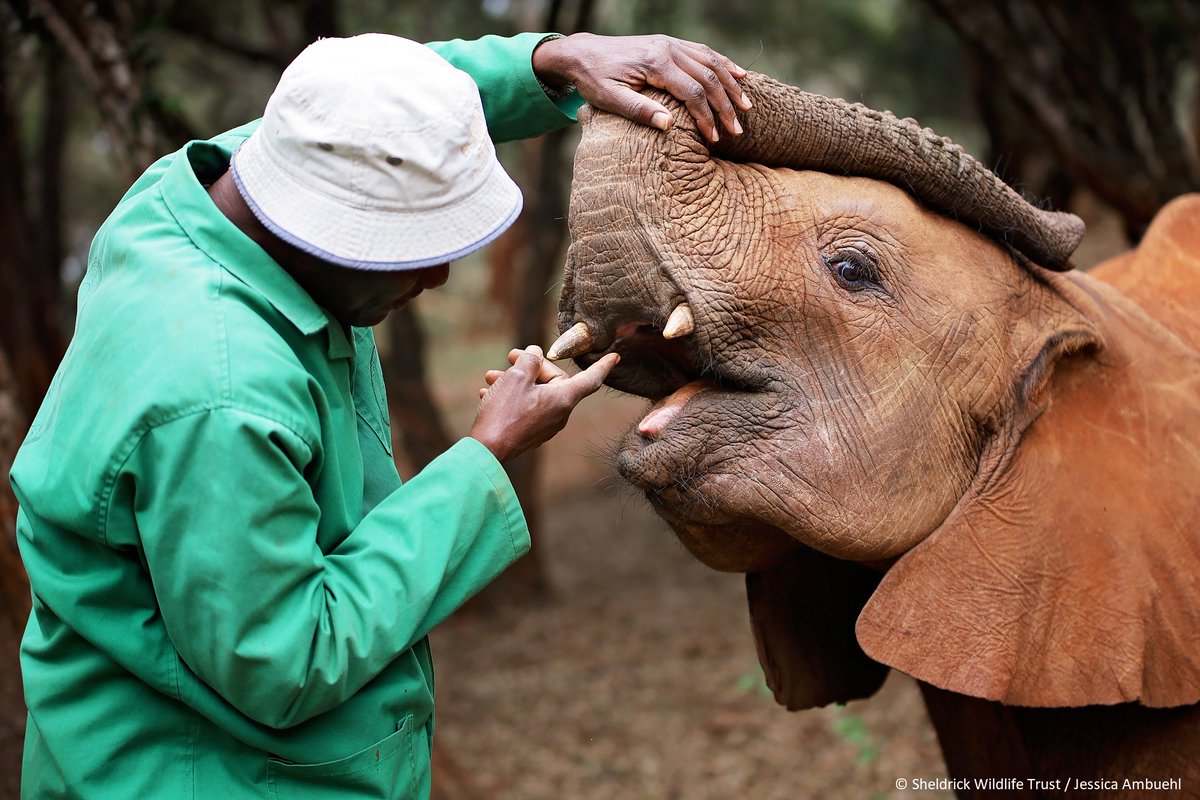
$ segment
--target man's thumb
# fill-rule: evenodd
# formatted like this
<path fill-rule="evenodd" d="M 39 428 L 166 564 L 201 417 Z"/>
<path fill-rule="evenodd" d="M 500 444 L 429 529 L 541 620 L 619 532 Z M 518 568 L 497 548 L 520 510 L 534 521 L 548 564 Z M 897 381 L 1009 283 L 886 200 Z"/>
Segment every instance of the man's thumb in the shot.
<path fill-rule="evenodd" d="M 619 113 L 642 124 L 664 131 L 668 130 L 673 124 L 673 117 L 663 105 L 623 85 L 616 89 L 611 101 L 601 104 L 607 110 Z"/>

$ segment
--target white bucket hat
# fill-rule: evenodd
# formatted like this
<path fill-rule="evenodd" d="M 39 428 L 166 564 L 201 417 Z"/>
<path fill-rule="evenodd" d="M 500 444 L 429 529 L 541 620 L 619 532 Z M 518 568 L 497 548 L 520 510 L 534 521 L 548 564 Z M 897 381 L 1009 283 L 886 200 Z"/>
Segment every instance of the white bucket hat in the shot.
<path fill-rule="evenodd" d="M 307 47 L 285 71 L 268 102 L 260 126 L 235 153 L 231 170 L 239 191 L 259 220 L 274 234 L 303 251 L 342 266 L 367 270 L 408 270 L 445 263 L 479 249 L 497 237 L 515 220 L 523 202 L 518 188 L 499 163 L 487 131 L 478 89 L 472 79 L 423 45 L 388 34 L 367 34 L 345 39 L 323 39 Z"/>

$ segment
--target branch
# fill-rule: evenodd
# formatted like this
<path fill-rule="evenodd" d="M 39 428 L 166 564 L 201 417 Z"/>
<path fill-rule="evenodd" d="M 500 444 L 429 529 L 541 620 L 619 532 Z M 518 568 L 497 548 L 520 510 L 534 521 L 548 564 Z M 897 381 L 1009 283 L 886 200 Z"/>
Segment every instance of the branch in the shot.
<path fill-rule="evenodd" d="M 165 24 L 171 31 L 252 63 L 268 66 L 282 72 L 291 60 L 282 52 L 257 46 L 218 30 L 212 23 L 211 19 L 195 13 L 196 7 L 189 3 L 172 3 L 168 9 L 165 19 Z"/>
<path fill-rule="evenodd" d="M 133 177 L 154 158 L 156 141 L 154 128 L 138 112 L 142 109 L 144 66 L 129 57 L 131 43 L 122 23 L 132 15 L 125 3 L 111 3 L 112 20 L 99 16 L 99 4 L 91 3 L 80 5 L 59 3 L 69 8 L 61 9 L 47 0 L 30 0 L 26 7 L 36 30 L 41 29 L 67 54 L 95 96 L 100 109 L 100 117 L 123 169 Z"/>

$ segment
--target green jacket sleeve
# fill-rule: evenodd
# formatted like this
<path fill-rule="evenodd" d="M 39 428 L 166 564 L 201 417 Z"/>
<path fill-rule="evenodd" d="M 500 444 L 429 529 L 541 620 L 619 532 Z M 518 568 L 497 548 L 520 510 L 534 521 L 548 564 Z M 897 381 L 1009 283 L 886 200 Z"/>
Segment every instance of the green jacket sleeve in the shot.
<path fill-rule="evenodd" d="M 577 92 L 560 101 L 551 101 L 540 86 L 532 68 L 532 52 L 547 35 L 540 33 L 523 33 L 513 37 L 486 36 L 474 41 L 455 40 L 429 43 L 430 47 L 454 66 L 468 73 L 478 84 L 491 138 L 498 142 L 534 137 L 567 125 L 574 121 L 576 111 L 584 102 Z"/>
<path fill-rule="evenodd" d="M 380 503 L 328 553 L 317 546 L 321 514 L 306 478 L 321 468 L 319 454 L 300 436 L 279 422 L 236 409 L 222 408 L 195 413 L 149 431 L 135 449 L 125 471 L 138 483 L 135 517 L 167 633 L 187 666 L 245 716 L 276 729 L 298 724 L 342 703 L 530 547 L 519 504 L 499 464 L 478 442 L 465 438 Z"/>

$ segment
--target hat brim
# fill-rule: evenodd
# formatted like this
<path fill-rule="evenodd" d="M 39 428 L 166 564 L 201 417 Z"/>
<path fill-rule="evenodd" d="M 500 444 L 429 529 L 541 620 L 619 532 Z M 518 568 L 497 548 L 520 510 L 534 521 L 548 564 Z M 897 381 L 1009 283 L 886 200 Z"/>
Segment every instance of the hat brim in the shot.
<path fill-rule="evenodd" d="M 263 142 L 256 131 L 234 154 L 230 169 L 238 190 L 255 215 L 272 234 L 301 250 L 333 264 L 360 270 L 401 271 L 443 264 L 463 257 L 495 241 L 516 219 L 522 209 L 522 193 L 498 162 L 494 160 L 488 173 L 470 195 L 438 207 L 415 210 L 362 208 L 315 191 L 272 163 L 263 152 Z"/>

